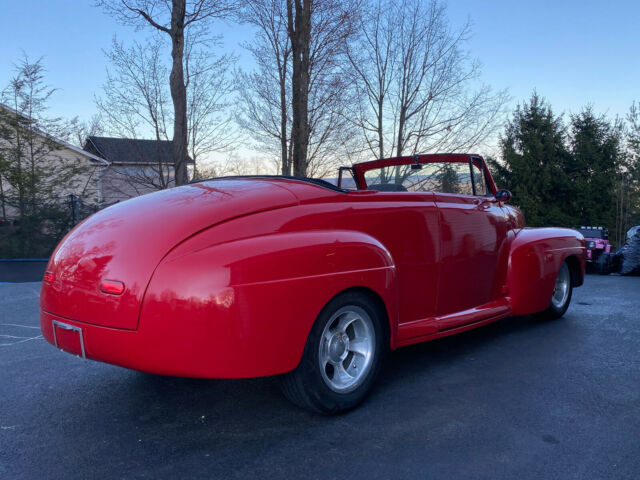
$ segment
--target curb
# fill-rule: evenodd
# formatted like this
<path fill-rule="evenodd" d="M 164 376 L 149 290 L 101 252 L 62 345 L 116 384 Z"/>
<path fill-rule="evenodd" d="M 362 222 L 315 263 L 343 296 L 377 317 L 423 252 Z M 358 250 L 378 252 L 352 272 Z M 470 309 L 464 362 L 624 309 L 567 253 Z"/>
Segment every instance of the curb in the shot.
<path fill-rule="evenodd" d="M 0 262 L 48 262 L 49 259 L 31 258 L 13 258 L 9 259 L 0 259 Z"/>

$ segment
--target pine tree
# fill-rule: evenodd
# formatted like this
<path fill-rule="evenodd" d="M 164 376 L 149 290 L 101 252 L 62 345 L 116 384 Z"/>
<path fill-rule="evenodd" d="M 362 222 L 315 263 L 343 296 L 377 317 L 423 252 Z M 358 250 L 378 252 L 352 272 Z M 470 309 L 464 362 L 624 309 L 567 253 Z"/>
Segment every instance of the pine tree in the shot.
<path fill-rule="evenodd" d="M 460 189 L 459 180 L 458 175 L 453 165 L 449 163 L 445 163 L 443 169 L 441 176 L 441 184 L 440 191 L 447 193 L 459 193 Z"/>
<path fill-rule="evenodd" d="M 622 131 L 620 122 L 610 122 L 603 116 L 597 116 L 590 107 L 586 107 L 583 111 L 571 117 L 571 155 L 567 167 L 567 172 L 572 182 L 574 195 L 571 204 L 571 212 L 578 219 L 580 224 L 604 226 L 613 230 L 615 225 L 616 211 L 614 199 L 616 182 L 621 164 L 621 139 Z"/>
<path fill-rule="evenodd" d="M 618 177 L 618 183 L 616 191 L 616 231 L 620 242 L 624 241 L 626 231 L 632 226 L 640 224 L 640 104 L 633 102 L 626 118 L 627 122 L 627 128 L 625 137 L 626 143 L 625 154 L 622 159 L 622 163 Z"/>
<path fill-rule="evenodd" d="M 72 225 L 69 207 L 61 196 L 80 182 L 86 168 L 74 163 L 64 162 L 55 152 L 62 147 L 54 138 L 67 136 L 66 125 L 61 119 L 51 119 L 46 117 L 47 102 L 54 91 L 44 83 L 44 68 L 39 60 L 31 63 L 27 57 L 16 68 L 17 73 L 3 93 L 1 100 L 4 106 L 0 105 L 0 153 L 1 213 L 5 219 L 11 208 L 17 228 L 3 229 L 0 233 L 0 258 L 15 256 L 48 256 L 55 245 Z"/>
<path fill-rule="evenodd" d="M 572 197 L 572 186 L 565 172 L 570 155 L 565 145 L 566 135 L 561 117 L 555 116 L 550 107 L 535 91 L 528 103 L 517 107 L 500 140 L 501 162 L 488 160 L 496 174 L 499 187 L 510 189 L 513 195 L 513 203 L 522 209 L 528 226 L 572 226 L 577 222 L 567 209 Z"/>

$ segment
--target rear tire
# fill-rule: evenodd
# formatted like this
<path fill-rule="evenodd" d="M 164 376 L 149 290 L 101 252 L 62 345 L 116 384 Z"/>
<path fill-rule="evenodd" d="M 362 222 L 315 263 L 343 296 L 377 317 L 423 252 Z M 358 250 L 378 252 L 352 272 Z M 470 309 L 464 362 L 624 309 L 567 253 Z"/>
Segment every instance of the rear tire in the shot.
<path fill-rule="evenodd" d="M 346 292 L 337 296 L 326 305 L 317 318 L 308 337 L 301 361 L 296 369 L 280 377 L 280 384 L 285 397 L 302 408 L 326 414 L 336 414 L 353 408 L 362 402 L 370 391 L 379 372 L 388 346 L 388 332 L 385 313 L 368 295 L 360 292 Z"/>
<path fill-rule="evenodd" d="M 551 320 L 561 318 L 569 307 L 572 295 L 572 281 L 571 270 L 566 262 L 563 263 L 557 275 L 550 304 L 544 311 L 536 313 L 534 316 L 542 320 Z"/>

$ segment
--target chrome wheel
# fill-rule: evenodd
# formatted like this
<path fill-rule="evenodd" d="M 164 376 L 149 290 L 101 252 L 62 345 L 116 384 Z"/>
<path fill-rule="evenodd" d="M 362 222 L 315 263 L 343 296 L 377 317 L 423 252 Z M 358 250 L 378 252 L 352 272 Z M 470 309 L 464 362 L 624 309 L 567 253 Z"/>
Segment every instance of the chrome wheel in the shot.
<path fill-rule="evenodd" d="M 347 393 L 357 388 L 367 377 L 372 365 L 375 351 L 375 332 L 371 318 L 365 310 L 355 305 L 347 305 L 337 310 L 327 322 L 320 338 L 319 359 L 321 375 L 326 385 L 332 390 L 339 393 Z"/>
<path fill-rule="evenodd" d="M 571 278 L 569 269 L 566 263 L 563 263 L 562 267 L 561 267 L 556 280 L 552 297 L 552 305 L 559 310 L 563 308 L 569 296 Z"/>

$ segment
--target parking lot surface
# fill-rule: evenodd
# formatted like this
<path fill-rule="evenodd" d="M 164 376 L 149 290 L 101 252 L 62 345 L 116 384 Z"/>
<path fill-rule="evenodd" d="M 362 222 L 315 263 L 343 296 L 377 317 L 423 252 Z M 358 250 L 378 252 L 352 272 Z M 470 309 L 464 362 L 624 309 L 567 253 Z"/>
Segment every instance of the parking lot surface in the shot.
<path fill-rule="evenodd" d="M 584 287 L 575 290 L 572 305 L 563 319 L 541 323 L 529 317 L 510 318 L 467 333 L 398 350 L 391 355 L 371 397 L 358 410 L 336 417 L 319 416 L 296 408 L 282 397 L 275 378 L 240 380 L 196 380 L 153 376 L 91 361 L 84 361 L 55 349 L 40 337 L 38 313 L 39 283 L 0 285 L 0 479 L 184 478 L 435 479 L 640 479 L 640 278 L 589 276 Z"/>

